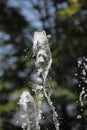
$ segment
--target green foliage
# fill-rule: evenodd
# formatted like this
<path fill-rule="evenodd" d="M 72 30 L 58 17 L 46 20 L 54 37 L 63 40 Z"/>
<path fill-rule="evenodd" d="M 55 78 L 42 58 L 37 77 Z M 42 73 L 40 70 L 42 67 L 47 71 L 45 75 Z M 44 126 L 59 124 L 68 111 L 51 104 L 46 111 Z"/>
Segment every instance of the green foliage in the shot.
<path fill-rule="evenodd" d="M 58 11 L 58 16 L 59 14 L 62 18 L 71 17 L 77 13 L 79 12 L 80 8 L 81 5 L 79 3 L 76 3 L 72 4 L 68 7 L 65 9 Z"/>
<path fill-rule="evenodd" d="M 0 115 L 4 116 L 3 115 L 5 116 L 5 114 L 8 114 L 9 116 L 10 112 L 11 112 L 17 109 L 15 107 L 15 102 L 10 102 L 4 105 L 1 105 L 0 108 Z"/>
<path fill-rule="evenodd" d="M 60 88 L 55 91 L 55 88 L 53 92 L 54 95 L 57 99 L 60 104 L 64 103 L 64 101 L 67 103 L 69 103 L 76 100 L 76 96 L 73 92 L 66 88 Z"/>

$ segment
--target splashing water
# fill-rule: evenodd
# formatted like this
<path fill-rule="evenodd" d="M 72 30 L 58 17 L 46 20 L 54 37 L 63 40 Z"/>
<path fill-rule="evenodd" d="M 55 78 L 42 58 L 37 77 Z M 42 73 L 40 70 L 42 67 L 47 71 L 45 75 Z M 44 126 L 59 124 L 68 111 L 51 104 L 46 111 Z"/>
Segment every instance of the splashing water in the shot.
<path fill-rule="evenodd" d="M 42 115 L 41 107 L 43 100 L 44 95 L 46 99 L 47 99 L 48 103 L 52 110 L 53 114 L 53 119 L 55 126 L 56 130 L 59 130 L 59 123 L 57 119 L 58 117 L 58 115 L 56 111 L 54 105 L 53 107 L 53 102 L 51 100 L 51 96 L 50 91 L 49 89 L 47 93 L 46 86 L 46 84 L 48 73 L 52 63 L 52 58 L 49 46 L 48 37 L 50 37 L 50 35 L 46 36 L 45 30 L 41 32 L 36 32 L 34 33 L 33 50 L 33 56 L 37 57 L 36 58 L 34 74 L 32 74 L 33 79 L 34 83 L 32 87 L 32 89 L 35 93 L 35 97 L 34 99 L 28 91 L 23 92 L 21 96 L 20 97 L 19 103 L 20 105 L 23 109 L 25 113 L 26 114 L 22 115 L 21 114 L 22 118 L 25 118 L 25 122 L 22 123 L 22 128 L 25 130 L 27 127 L 27 130 L 40 130 L 40 123 L 39 125 Z"/>
<path fill-rule="evenodd" d="M 81 106 L 84 106 L 83 98 L 85 97 L 83 97 L 85 94 L 85 88 L 83 86 L 82 89 L 80 93 L 79 99 Z"/>
<path fill-rule="evenodd" d="M 36 63 L 35 61 L 36 69 L 36 73 L 43 81 L 44 83 L 46 79 L 48 74 L 49 68 L 50 68 L 52 63 L 52 59 L 50 50 L 47 36 L 46 35 L 45 31 L 41 32 L 35 32 L 34 37 L 33 51 L 33 55 L 37 56 L 36 57 Z"/>
<path fill-rule="evenodd" d="M 80 86 L 82 90 L 81 90 L 80 94 L 79 99 L 81 106 L 84 106 L 86 101 L 87 95 L 87 91 L 86 93 L 87 89 L 87 58 L 84 57 L 79 60 L 78 61 L 78 65 L 79 73 L 78 71 L 79 84 L 79 88 Z"/>
<path fill-rule="evenodd" d="M 35 105 L 33 97 L 31 95 L 28 91 L 25 91 L 21 94 L 20 99 L 18 104 L 22 107 L 23 111 L 24 109 L 24 114 L 21 115 L 21 118 L 24 118 L 24 123 L 23 121 L 22 126 L 23 130 L 25 130 L 27 127 L 27 130 L 34 130 L 36 127 L 36 111 L 35 107 L 34 103 Z"/>
<path fill-rule="evenodd" d="M 50 97 L 52 95 L 48 94 L 47 94 L 45 86 L 47 77 L 48 75 L 48 73 L 52 63 L 52 58 L 49 46 L 48 39 L 46 35 L 45 31 L 41 32 L 35 32 L 34 37 L 33 51 L 33 55 L 37 56 L 36 57 L 36 63 L 35 61 L 36 70 L 36 74 L 42 81 L 42 88 L 40 92 L 41 95 L 41 92 L 43 96 L 41 97 L 45 96 L 48 102 L 48 103 L 50 106 L 53 112 L 53 119 L 55 126 L 56 130 L 59 130 L 59 123 L 57 119 L 58 115 L 56 111 L 55 112 L 55 107 L 54 107 Z M 38 116 L 39 114 L 41 118 L 41 111 L 40 107 L 42 103 L 42 99 L 39 98 L 40 106 L 38 103 L 39 108 L 38 106 Z M 36 94 L 37 96 L 38 92 L 37 87 L 36 89 L 35 87 Z M 39 119 L 38 122 L 39 124 Z"/>
<path fill-rule="evenodd" d="M 56 111 L 54 106 L 53 105 L 53 101 L 52 103 L 50 96 L 51 96 L 50 92 L 47 96 L 46 90 L 44 85 L 44 92 L 45 96 L 47 99 L 48 103 L 50 106 L 53 112 L 53 119 L 55 126 L 56 130 L 59 130 L 59 123 L 57 119 L 58 117 L 58 115 Z"/>

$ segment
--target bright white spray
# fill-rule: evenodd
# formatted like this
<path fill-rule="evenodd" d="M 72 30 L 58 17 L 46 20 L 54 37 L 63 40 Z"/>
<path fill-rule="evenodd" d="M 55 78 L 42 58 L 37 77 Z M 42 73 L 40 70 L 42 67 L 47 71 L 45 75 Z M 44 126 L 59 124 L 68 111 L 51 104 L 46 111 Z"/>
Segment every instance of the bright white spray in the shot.
<path fill-rule="evenodd" d="M 35 91 L 37 96 L 38 94 L 38 98 L 36 99 L 39 99 L 38 106 L 38 116 L 39 116 L 37 120 L 37 124 L 39 124 L 39 120 L 41 119 L 41 113 L 42 113 L 40 108 L 41 108 L 42 101 L 42 97 L 45 96 L 53 112 L 53 119 L 55 126 L 56 130 L 59 130 L 59 123 L 57 119 L 58 115 L 55 109 L 55 107 L 54 107 L 50 97 L 51 95 L 52 94 L 47 94 L 50 93 L 50 92 L 47 93 L 46 90 L 46 81 L 48 74 L 50 68 L 52 63 L 52 58 L 50 49 L 49 45 L 48 38 L 50 35 L 46 36 L 46 35 L 45 31 L 41 31 L 43 32 L 35 32 L 34 37 L 33 51 L 33 55 L 36 56 L 36 60 L 35 64 L 36 68 L 35 73 L 37 78 L 36 83 L 34 86 L 35 86 Z M 39 87 L 38 89 L 38 84 L 40 84 Z M 41 82 L 38 82 L 39 81 Z"/>
<path fill-rule="evenodd" d="M 86 91 L 86 89 L 87 85 L 86 87 L 87 81 L 87 58 L 83 57 L 82 59 L 78 60 L 78 68 L 81 68 L 80 72 L 81 70 L 80 74 L 81 72 L 81 79 L 84 86 L 81 85 L 81 80 L 79 83 L 79 87 L 83 88 L 82 89 L 80 93 L 79 99 L 81 106 L 84 106 L 84 104 L 86 101 L 87 96 Z"/>
<path fill-rule="evenodd" d="M 23 123 L 22 121 L 22 126 L 23 130 L 36 130 L 36 118 L 37 114 L 36 116 L 36 110 L 35 106 L 34 99 L 28 91 L 25 91 L 21 94 L 20 99 L 18 104 L 22 107 L 22 108 L 24 112 L 20 117 L 21 119 L 22 117 Z"/>
<path fill-rule="evenodd" d="M 23 110 L 24 110 L 25 114 L 20 116 L 22 117 L 20 118 L 24 118 L 25 120 L 26 121 L 22 123 L 22 128 L 25 130 L 25 129 L 30 130 L 40 130 L 40 123 L 39 125 L 41 118 L 42 114 L 41 107 L 43 100 L 44 95 L 46 99 L 47 99 L 48 103 L 51 108 L 53 112 L 53 119 L 55 126 L 56 130 L 59 130 L 59 123 L 57 119 L 58 117 L 58 115 L 56 111 L 54 105 L 53 107 L 53 103 L 50 98 L 51 94 L 49 89 L 47 92 L 46 85 L 47 87 L 46 82 L 49 70 L 51 66 L 52 62 L 52 58 L 49 45 L 48 38 L 51 35 L 46 36 L 45 30 L 41 32 L 36 32 L 34 33 L 33 50 L 33 56 L 35 56 L 36 57 L 35 66 L 34 74 L 32 74 L 32 78 L 34 83 L 32 87 L 32 89 L 35 93 L 35 97 L 34 99 L 28 91 L 23 92 L 21 96 L 20 97 L 19 103 Z"/>

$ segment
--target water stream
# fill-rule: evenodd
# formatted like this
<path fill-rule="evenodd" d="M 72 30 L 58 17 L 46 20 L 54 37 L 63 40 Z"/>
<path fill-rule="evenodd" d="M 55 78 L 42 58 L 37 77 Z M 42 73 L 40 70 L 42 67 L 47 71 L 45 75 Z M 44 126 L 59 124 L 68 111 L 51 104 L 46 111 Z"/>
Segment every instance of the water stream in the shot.
<path fill-rule="evenodd" d="M 50 86 L 47 86 L 48 76 L 49 71 L 51 67 L 52 62 L 52 58 L 50 49 L 49 44 L 49 40 L 50 35 L 47 36 L 45 31 L 41 31 L 43 32 L 36 32 L 34 33 L 33 48 L 33 56 L 34 56 L 36 60 L 35 63 L 35 67 L 34 72 L 33 72 L 31 77 L 33 82 L 32 91 L 34 92 L 35 96 L 33 97 L 30 93 L 29 91 L 25 91 L 21 94 L 19 102 L 19 104 L 23 110 L 25 112 L 21 115 L 21 119 L 23 119 L 22 125 L 23 130 L 40 130 L 40 121 L 42 118 L 42 112 L 41 107 L 43 102 L 44 96 L 47 101 L 52 111 L 53 115 L 53 119 L 56 130 L 59 130 L 59 126 L 58 115 L 56 111 L 52 101 L 51 98 Z M 87 100 L 87 58 L 83 57 L 82 59 L 78 60 L 78 76 L 79 86 L 81 89 L 81 91 L 79 97 L 79 101 L 81 105 L 81 107 L 84 107 L 85 103 Z M 80 119 L 81 117 L 81 115 L 77 115 L 77 118 Z"/>
<path fill-rule="evenodd" d="M 78 75 L 79 81 L 79 86 L 81 89 L 80 96 L 79 94 L 79 99 L 81 106 L 84 106 L 86 101 L 87 101 L 87 58 L 84 57 L 79 60 L 78 61 L 78 67 L 79 71 Z"/>
<path fill-rule="evenodd" d="M 36 32 L 34 33 L 33 48 L 33 57 L 34 55 L 36 59 L 35 64 L 35 69 L 33 75 L 32 73 L 33 80 L 34 78 L 32 89 L 34 91 L 35 95 L 35 97 L 32 97 L 30 93 L 27 91 L 23 92 L 21 96 L 20 97 L 19 103 L 23 110 L 24 110 L 25 114 L 25 124 L 23 121 L 22 126 L 22 128 L 25 130 L 25 129 L 30 130 L 40 130 L 40 124 L 39 124 L 42 117 L 42 115 L 41 106 L 43 102 L 43 98 L 45 97 L 46 98 L 48 103 L 52 110 L 53 114 L 53 119 L 56 130 L 59 130 L 59 123 L 57 117 L 58 119 L 58 115 L 56 111 L 52 101 L 51 98 L 50 90 L 46 91 L 46 89 L 47 85 L 46 85 L 48 73 L 52 63 L 52 58 L 50 49 L 48 39 L 50 36 L 49 34 L 47 37 L 45 31 L 41 31 L 43 32 Z"/>
<path fill-rule="evenodd" d="M 35 72 L 37 76 L 38 77 L 42 80 L 39 81 L 42 81 L 41 86 L 42 90 L 41 88 L 40 91 L 41 89 L 40 94 L 42 94 L 41 101 L 39 97 L 40 107 L 41 105 L 42 97 L 45 96 L 46 100 L 47 98 L 48 103 L 51 108 L 53 112 L 53 119 L 55 126 L 56 130 L 59 130 L 59 123 L 57 119 L 58 115 L 55 109 L 55 107 L 54 107 L 50 97 L 51 95 L 46 92 L 46 82 L 49 70 L 51 67 L 52 62 L 52 58 L 50 49 L 48 39 L 46 35 L 45 31 L 41 32 L 35 32 L 34 37 L 33 51 L 33 55 L 37 56 L 36 57 L 36 63 L 35 61 L 36 68 L 36 72 Z M 40 113 L 40 118 L 41 116 L 41 108 L 40 110 L 39 108 L 38 113 Z M 49 92 L 50 94 L 50 89 Z M 39 119 L 38 122 L 39 124 Z M 37 82 L 36 84 L 38 84 Z M 38 105 L 39 107 L 39 104 Z"/>

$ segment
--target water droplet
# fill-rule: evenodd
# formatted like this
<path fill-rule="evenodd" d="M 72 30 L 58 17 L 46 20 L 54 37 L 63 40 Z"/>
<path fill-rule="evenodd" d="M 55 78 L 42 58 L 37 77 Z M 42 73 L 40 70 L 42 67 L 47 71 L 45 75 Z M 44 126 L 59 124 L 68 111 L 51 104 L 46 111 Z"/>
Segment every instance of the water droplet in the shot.
<path fill-rule="evenodd" d="M 75 73 L 75 77 L 76 76 L 79 74 Z"/>
<path fill-rule="evenodd" d="M 80 110 L 83 112 L 83 109 Z"/>
<path fill-rule="evenodd" d="M 19 121 L 17 121 L 17 124 L 19 124 Z"/>
<path fill-rule="evenodd" d="M 81 119 L 83 117 L 81 115 L 77 115 L 77 119 Z"/>
<path fill-rule="evenodd" d="M 44 119 L 44 116 L 41 117 Z"/>

